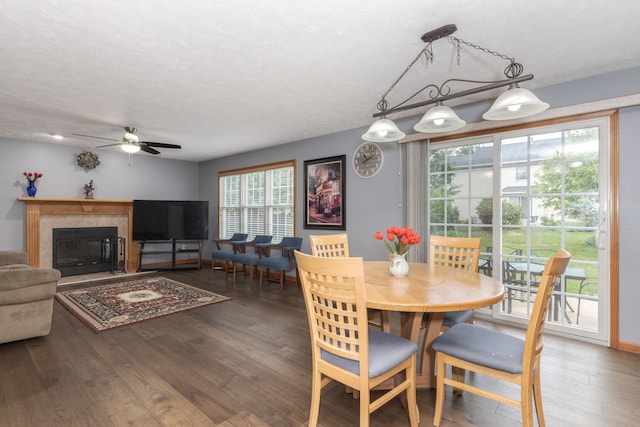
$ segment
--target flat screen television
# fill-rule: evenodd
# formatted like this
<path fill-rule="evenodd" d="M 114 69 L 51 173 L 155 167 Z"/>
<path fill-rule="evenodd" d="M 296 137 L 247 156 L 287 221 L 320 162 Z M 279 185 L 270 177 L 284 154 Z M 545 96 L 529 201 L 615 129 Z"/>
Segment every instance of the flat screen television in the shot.
<path fill-rule="evenodd" d="M 133 240 L 208 240 L 208 201 L 171 201 L 149 200 L 133 200 L 133 219 L 132 236 Z"/>

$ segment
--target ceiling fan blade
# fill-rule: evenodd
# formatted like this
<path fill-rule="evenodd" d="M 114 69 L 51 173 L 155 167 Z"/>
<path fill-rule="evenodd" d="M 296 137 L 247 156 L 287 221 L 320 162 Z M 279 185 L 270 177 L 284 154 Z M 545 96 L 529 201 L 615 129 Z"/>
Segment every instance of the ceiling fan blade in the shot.
<path fill-rule="evenodd" d="M 72 133 L 73 134 L 71 135 L 84 137 L 91 138 L 104 140 L 113 141 L 119 141 L 121 140 L 110 138 L 101 137 L 95 136 L 82 134 Z"/>
<path fill-rule="evenodd" d="M 96 147 L 97 148 L 107 148 L 105 147 L 119 146 L 123 144 L 121 143 L 115 143 L 117 144 L 112 144 L 104 145 Z"/>
<path fill-rule="evenodd" d="M 145 152 L 152 154 L 160 154 L 160 152 L 159 151 L 144 144 L 140 144 L 140 149 Z"/>
<path fill-rule="evenodd" d="M 150 147 L 168 148 L 175 149 L 182 149 L 181 145 L 155 142 L 146 141 L 142 141 L 139 143 L 146 145 Z"/>

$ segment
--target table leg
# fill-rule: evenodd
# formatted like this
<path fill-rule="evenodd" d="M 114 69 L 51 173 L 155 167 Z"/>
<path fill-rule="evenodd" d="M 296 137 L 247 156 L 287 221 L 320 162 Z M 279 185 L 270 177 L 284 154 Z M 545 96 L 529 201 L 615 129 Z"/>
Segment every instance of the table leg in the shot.
<path fill-rule="evenodd" d="M 445 314 L 444 312 L 428 313 L 426 324 L 426 328 L 421 348 L 421 354 L 422 358 L 418 375 L 416 379 L 417 387 L 420 388 L 436 388 L 435 365 L 435 352 L 431 346 L 434 340 L 439 336 Z"/>

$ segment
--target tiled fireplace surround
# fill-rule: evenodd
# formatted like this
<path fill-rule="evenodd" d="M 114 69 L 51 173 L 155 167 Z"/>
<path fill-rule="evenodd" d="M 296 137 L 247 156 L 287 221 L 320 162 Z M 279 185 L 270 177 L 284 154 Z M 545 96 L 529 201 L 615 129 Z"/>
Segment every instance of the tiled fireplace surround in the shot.
<path fill-rule="evenodd" d="M 118 228 L 118 236 L 127 238 L 127 270 L 135 271 L 137 267 L 137 242 L 132 242 L 132 223 L 133 201 L 129 200 L 64 199 L 44 198 L 18 198 L 26 204 L 26 233 L 27 251 L 32 267 L 52 268 L 52 228 L 90 227 L 115 226 Z"/>

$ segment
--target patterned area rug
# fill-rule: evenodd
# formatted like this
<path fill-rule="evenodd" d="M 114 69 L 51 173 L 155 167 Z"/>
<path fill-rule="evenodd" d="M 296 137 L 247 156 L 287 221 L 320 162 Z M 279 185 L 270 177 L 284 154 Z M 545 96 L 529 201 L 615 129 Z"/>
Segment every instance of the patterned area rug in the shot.
<path fill-rule="evenodd" d="M 96 333 L 109 329 L 126 325 L 202 306 L 230 300 L 231 298 L 203 290 L 163 277 L 154 277 L 80 289 L 56 292 L 56 299 L 74 315 Z"/>

